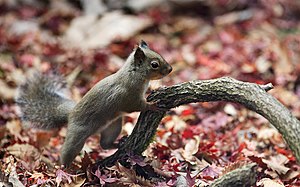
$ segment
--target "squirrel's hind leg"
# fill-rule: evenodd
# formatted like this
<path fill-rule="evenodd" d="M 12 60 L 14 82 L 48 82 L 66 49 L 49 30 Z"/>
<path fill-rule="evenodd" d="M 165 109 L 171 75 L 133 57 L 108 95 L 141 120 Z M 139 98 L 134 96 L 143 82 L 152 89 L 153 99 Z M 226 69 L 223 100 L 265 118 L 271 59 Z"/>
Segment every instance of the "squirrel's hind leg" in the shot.
<path fill-rule="evenodd" d="M 61 165 L 62 163 L 65 167 L 69 167 L 74 159 L 79 154 L 83 147 L 86 140 L 90 135 L 94 134 L 95 131 L 94 131 L 90 129 L 84 128 L 86 126 L 80 126 L 72 124 L 71 123 L 68 127 L 68 129 L 65 141 L 62 147 L 61 154 Z"/>
<path fill-rule="evenodd" d="M 113 142 L 116 140 L 120 133 L 122 129 L 123 121 L 124 121 L 123 118 L 125 117 L 121 116 L 119 117 L 108 125 L 107 128 L 102 131 L 101 134 L 100 144 L 103 149 L 108 149 L 117 148 L 117 144 Z"/>

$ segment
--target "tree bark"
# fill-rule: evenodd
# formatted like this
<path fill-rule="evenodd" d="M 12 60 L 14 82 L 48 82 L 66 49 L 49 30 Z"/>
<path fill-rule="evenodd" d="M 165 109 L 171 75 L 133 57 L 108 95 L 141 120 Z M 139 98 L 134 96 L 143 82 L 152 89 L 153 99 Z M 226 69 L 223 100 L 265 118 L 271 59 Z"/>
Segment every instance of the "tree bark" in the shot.
<path fill-rule="evenodd" d="M 210 183 L 209 187 L 248 187 L 253 186 L 256 182 L 256 173 L 255 169 L 256 165 L 255 163 L 250 163 L 252 164 L 248 164 L 240 168 L 238 168 L 222 176 L 217 179 L 211 184 Z"/>
<path fill-rule="evenodd" d="M 258 85 L 254 83 L 250 83 L 238 81 L 232 78 L 225 77 L 211 80 L 205 80 L 191 81 L 168 87 L 161 88 L 153 92 L 148 96 L 147 101 L 157 103 L 157 106 L 161 108 L 170 109 L 185 104 L 197 102 L 222 101 L 227 101 L 239 103 L 263 116 L 279 131 L 299 162 L 300 162 L 300 122 L 292 115 L 290 111 L 271 95 L 266 92 L 272 88 L 271 84 L 263 85 Z M 137 154 L 141 154 L 147 147 L 152 140 L 156 132 L 156 130 L 161 120 L 165 116 L 165 111 L 145 111 L 140 114 L 138 121 L 132 133 L 128 138 L 113 155 L 103 160 L 99 161 L 96 165 L 112 165 L 117 161 L 127 157 L 128 153 Z"/>

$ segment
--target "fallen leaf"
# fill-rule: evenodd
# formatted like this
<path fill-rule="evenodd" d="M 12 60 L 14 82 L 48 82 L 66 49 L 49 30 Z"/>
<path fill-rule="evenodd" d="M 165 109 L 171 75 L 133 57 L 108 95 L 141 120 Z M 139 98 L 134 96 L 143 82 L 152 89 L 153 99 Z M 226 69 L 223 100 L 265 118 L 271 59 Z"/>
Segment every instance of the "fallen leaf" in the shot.
<path fill-rule="evenodd" d="M 0 98 L 2 98 L 6 100 L 10 100 L 14 98 L 16 91 L 16 89 L 8 86 L 1 78 L 0 80 Z"/>
<path fill-rule="evenodd" d="M 101 19 L 97 19 L 97 16 L 93 16 L 91 15 L 78 17 L 72 20 L 72 22 L 66 33 L 64 38 L 67 43 L 77 47 L 81 47 L 83 49 L 87 49 L 108 46 L 114 39 L 119 38 L 124 40 L 129 38 L 138 32 L 150 26 L 152 23 L 151 19 L 144 17 L 140 17 L 122 14 L 120 11 L 113 11 L 115 12 L 110 12 L 104 15 Z M 80 45 L 77 44 L 80 43 Z"/>
<path fill-rule="evenodd" d="M 64 187 L 79 187 L 83 186 L 84 182 L 85 184 L 86 178 L 79 177 L 75 177 L 74 181 L 72 183 L 68 184 L 64 184 Z"/>
<path fill-rule="evenodd" d="M 278 154 L 278 155 L 270 157 L 270 159 L 269 160 L 263 159 L 261 160 L 266 164 L 267 164 L 268 167 L 279 174 L 279 175 L 283 175 L 287 173 L 287 172 L 291 169 L 283 165 L 285 164 L 289 161 L 287 157 L 281 154 Z"/>
<path fill-rule="evenodd" d="M 267 60 L 264 56 L 260 56 L 256 59 L 255 64 L 257 69 L 259 73 L 266 73 L 268 69 L 269 70 L 271 68 L 272 64 L 271 62 Z"/>
<path fill-rule="evenodd" d="M 7 147 L 7 150 L 10 154 L 15 156 L 23 160 L 36 160 L 40 157 L 40 153 L 39 153 L 38 149 L 33 146 L 29 144 L 19 144 L 17 143 L 11 146 Z"/>
<path fill-rule="evenodd" d="M 225 113 L 231 115 L 232 116 L 236 116 L 237 115 L 237 111 L 233 105 L 228 103 L 228 104 L 225 105 L 224 110 Z"/>
<path fill-rule="evenodd" d="M 16 139 L 21 139 L 21 140 L 25 138 L 20 135 L 22 128 L 21 124 L 19 120 L 13 120 L 11 121 L 10 121 L 6 123 L 6 127 L 8 130 L 10 134 L 14 135 Z"/>
<path fill-rule="evenodd" d="M 75 181 L 76 181 L 78 177 L 79 176 L 83 174 L 79 174 L 73 175 L 68 173 L 60 169 L 59 168 L 56 172 L 56 180 L 55 178 L 58 187 L 59 185 L 60 187 L 61 183 L 64 183 L 65 186 L 65 184 L 69 185 L 67 184 L 72 184 L 74 180 Z M 83 182 L 81 181 L 83 180 L 79 179 L 80 182 Z M 76 184 L 77 186 L 77 183 Z"/>
<path fill-rule="evenodd" d="M 53 135 L 53 131 L 37 131 L 36 134 L 37 147 L 39 148 L 43 147 L 47 145 L 49 145 L 49 143 L 51 139 L 51 138 Z"/>
<path fill-rule="evenodd" d="M 198 151 L 200 143 L 200 137 L 195 135 L 193 139 L 185 140 L 187 141 L 184 147 L 184 151 L 182 155 L 185 159 L 189 161 L 193 160 L 194 154 L 196 154 Z"/>
<path fill-rule="evenodd" d="M 19 179 L 19 177 L 16 171 L 16 170 L 15 166 L 11 171 L 9 175 L 9 182 L 14 186 L 21 187 L 25 187 L 21 182 Z"/>
<path fill-rule="evenodd" d="M 165 123 L 165 126 L 167 130 L 169 130 L 173 129 L 174 132 L 180 132 L 184 130 L 184 128 L 185 130 L 187 125 L 186 122 L 182 120 L 182 119 L 175 115 L 176 116 L 172 116 L 172 120 L 169 121 Z"/>
<path fill-rule="evenodd" d="M 294 68 L 292 64 L 291 59 L 289 56 L 288 51 L 278 40 L 273 39 L 272 41 L 272 45 L 271 46 L 273 51 L 277 54 L 279 59 L 273 64 L 273 67 L 276 74 L 278 76 L 290 75 Z"/>
<path fill-rule="evenodd" d="M 261 179 L 258 183 L 257 181 L 257 185 L 262 185 L 264 187 L 284 187 L 284 185 L 282 184 L 280 184 L 268 178 L 265 178 Z"/>
<path fill-rule="evenodd" d="M 284 177 L 284 179 L 288 180 L 292 180 L 300 177 L 300 171 L 299 170 L 297 171 L 290 170 Z"/>

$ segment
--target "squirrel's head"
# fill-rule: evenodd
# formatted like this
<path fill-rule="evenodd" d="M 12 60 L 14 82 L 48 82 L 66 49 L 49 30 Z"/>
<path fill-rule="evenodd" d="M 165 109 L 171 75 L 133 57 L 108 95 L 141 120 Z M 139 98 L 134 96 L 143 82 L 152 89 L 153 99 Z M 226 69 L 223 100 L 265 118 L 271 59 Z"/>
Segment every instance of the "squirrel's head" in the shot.
<path fill-rule="evenodd" d="M 147 76 L 147 78 L 152 80 L 159 79 L 167 75 L 172 71 L 172 67 L 164 60 L 162 56 L 157 53 L 149 48 L 146 42 L 142 40 L 133 53 L 134 60 L 133 64 L 135 68 L 133 68 L 137 71 L 140 71 Z"/>

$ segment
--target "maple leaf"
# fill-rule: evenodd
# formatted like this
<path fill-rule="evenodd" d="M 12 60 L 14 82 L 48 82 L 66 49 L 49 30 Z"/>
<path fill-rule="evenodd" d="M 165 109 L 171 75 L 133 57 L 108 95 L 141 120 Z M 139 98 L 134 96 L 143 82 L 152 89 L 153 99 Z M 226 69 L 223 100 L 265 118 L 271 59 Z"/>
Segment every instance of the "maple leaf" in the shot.
<path fill-rule="evenodd" d="M 128 160 L 131 164 L 133 166 L 137 164 L 138 165 L 144 167 L 142 166 L 146 166 L 146 163 L 145 163 L 143 158 L 141 156 L 132 154 L 133 153 L 128 153 L 127 156 L 128 156 Z"/>
<path fill-rule="evenodd" d="M 278 154 L 278 155 L 270 157 L 270 159 L 269 160 L 263 159 L 262 160 L 263 163 L 267 164 L 268 167 L 279 174 L 279 175 L 283 175 L 287 173 L 287 172 L 291 169 L 287 167 L 284 165 L 288 162 L 288 158 L 285 156 L 281 154 Z"/>
<path fill-rule="evenodd" d="M 218 177 L 219 177 L 220 169 L 214 165 L 210 165 L 212 166 L 208 166 L 204 168 L 203 169 L 203 170 L 201 174 L 204 179 L 212 180 Z"/>
<path fill-rule="evenodd" d="M 92 162 L 89 156 L 85 151 L 84 154 L 84 158 L 83 156 L 82 160 L 81 168 L 84 172 Z"/>
<path fill-rule="evenodd" d="M 187 185 L 190 187 L 191 187 L 195 184 L 195 180 L 197 175 L 196 174 L 193 178 L 191 175 L 191 173 L 190 169 L 188 169 L 186 174 L 185 178 L 187 182 Z"/>
<path fill-rule="evenodd" d="M 180 186 L 192 187 L 195 186 L 196 182 L 196 179 L 199 174 L 208 168 L 208 166 L 201 169 L 192 177 L 192 173 L 191 170 L 192 165 L 190 163 L 186 162 L 187 165 L 186 174 L 185 176 L 175 173 L 175 176 L 177 176 L 177 178 L 174 185 L 174 180 L 170 180 L 168 183 L 168 184 L 172 184 L 173 181 L 173 185 Z"/>
<path fill-rule="evenodd" d="M 99 182 L 101 185 L 105 185 L 107 183 L 113 183 L 117 181 L 119 180 L 117 178 L 109 177 L 108 176 L 108 175 L 104 173 L 103 175 L 100 170 L 101 169 L 97 169 L 94 174 L 99 180 Z"/>
<path fill-rule="evenodd" d="M 67 173 L 64 171 L 60 169 L 59 168 L 56 172 L 56 178 L 55 180 L 57 184 L 57 186 L 61 186 L 60 185 L 63 181 L 67 181 L 68 184 L 71 184 L 73 180 L 71 179 L 74 177 L 76 177 L 82 174 L 74 175 Z"/>
<path fill-rule="evenodd" d="M 191 128 L 189 128 L 185 129 L 182 133 L 182 137 L 186 139 L 193 138 L 193 137 L 195 134 Z"/>
<path fill-rule="evenodd" d="M 34 172 L 36 173 L 33 173 L 29 179 L 29 180 L 32 179 L 35 181 L 36 181 L 37 184 L 40 185 L 44 184 L 48 182 L 51 182 L 51 180 L 45 178 L 47 177 L 42 173 L 38 172 Z"/>

